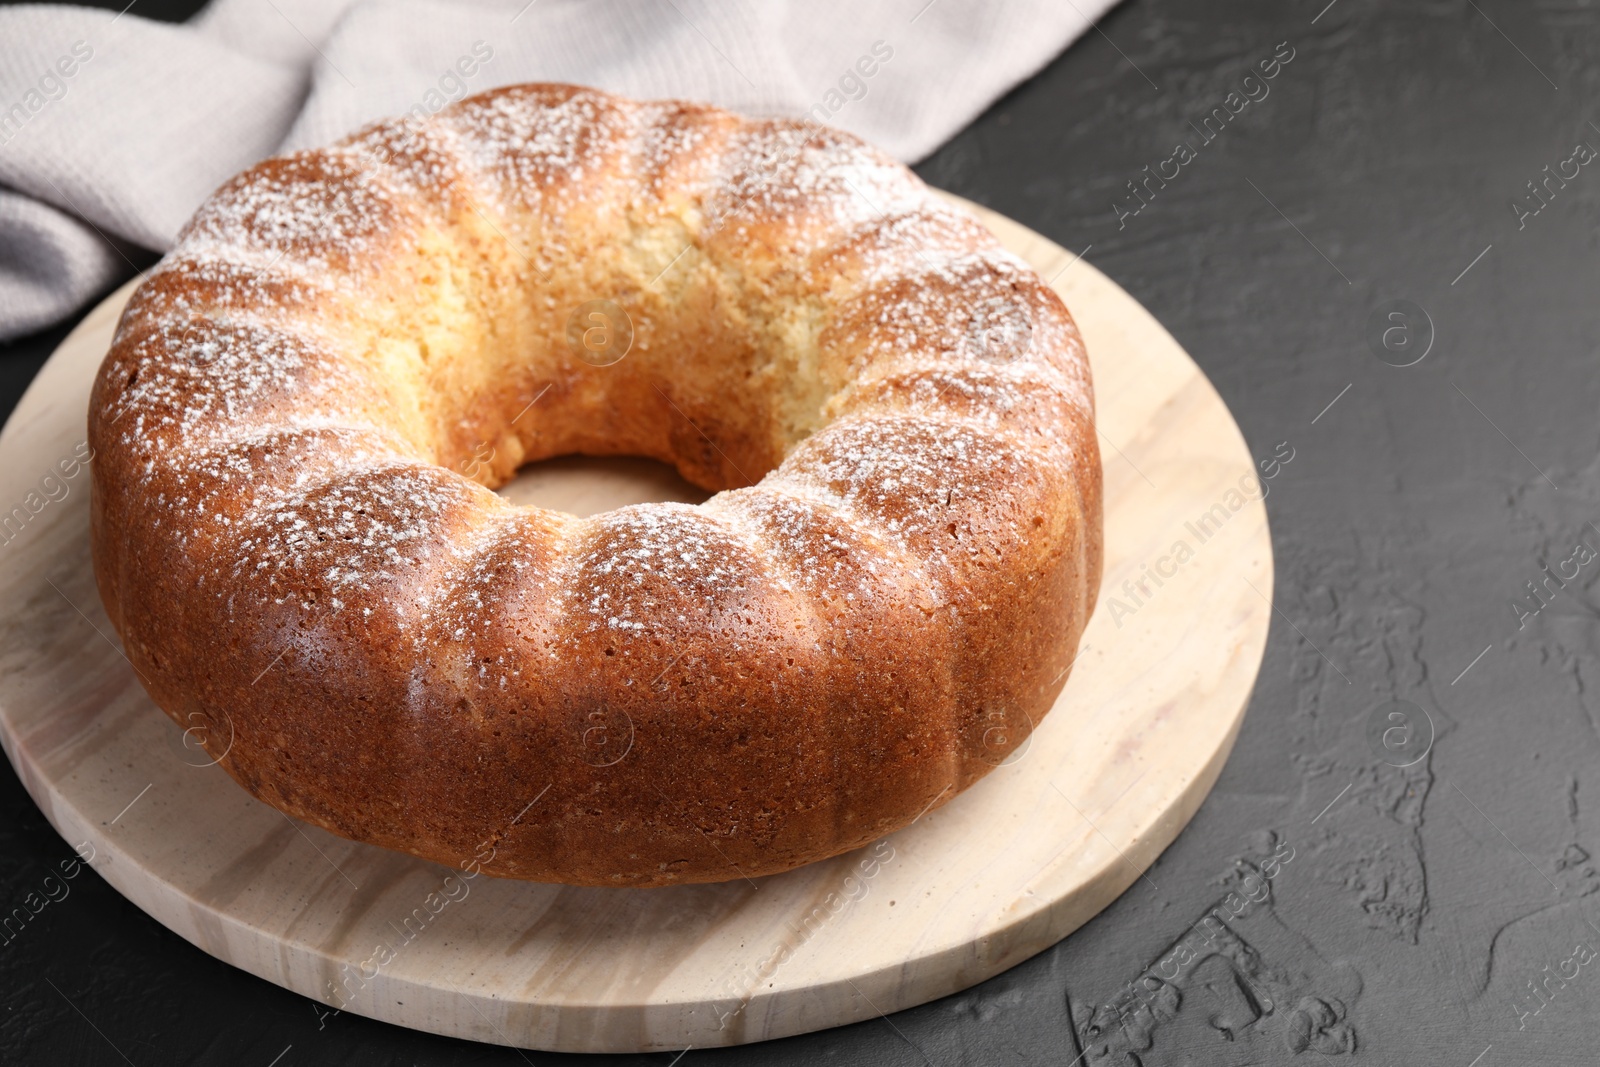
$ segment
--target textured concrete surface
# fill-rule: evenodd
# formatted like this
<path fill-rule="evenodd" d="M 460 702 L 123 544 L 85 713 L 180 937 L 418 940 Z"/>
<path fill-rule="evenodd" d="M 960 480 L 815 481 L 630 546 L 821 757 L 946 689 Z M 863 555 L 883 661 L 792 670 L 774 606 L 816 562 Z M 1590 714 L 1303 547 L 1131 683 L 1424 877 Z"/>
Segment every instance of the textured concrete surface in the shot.
<path fill-rule="evenodd" d="M 1058 947 L 969 992 L 885 1019 L 753 1048 L 684 1055 L 679 1064 L 1212 1065 L 1366 1062 L 1453 1067 L 1600 1062 L 1600 875 L 1590 854 L 1600 847 L 1600 594 L 1600 452 L 1597 271 L 1600 168 L 1584 160 L 1600 146 L 1600 7 L 1590 0 L 1293 0 L 1128 0 L 1085 39 L 919 168 L 928 181 L 994 207 L 1086 255 L 1144 302 L 1209 372 L 1260 458 L 1281 464 L 1268 499 L 1279 571 L 1274 631 L 1242 737 L 1220 783 L 1189 829 L 1121 900 Z M 215 962 L 147 919 L 88 873 L 0 948 L 0 1061 L 9 1063 L 548 1064 L 594 1060 L 466 1045 L 338 1015 Z M 9 911 L 69 855 L 8 771 L 0 773 L 0 906 Z M 8 405 L 60 333 L 0 351 L 0 398 Z M 665 1065 L 671 1056 L 616 1058 Z"/>

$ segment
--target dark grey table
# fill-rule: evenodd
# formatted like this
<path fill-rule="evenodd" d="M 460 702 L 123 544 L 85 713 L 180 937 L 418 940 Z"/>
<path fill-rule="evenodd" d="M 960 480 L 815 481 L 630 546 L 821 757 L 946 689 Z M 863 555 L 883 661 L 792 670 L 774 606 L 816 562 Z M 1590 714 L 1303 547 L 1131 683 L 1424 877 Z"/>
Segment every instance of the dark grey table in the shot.
<path fill-rule="evenodd" d="M 1600 876 L 1591 858 L 1600 828 L 1600 595 L 1600 420 L 1596 420 L 1600 221 L 1599 111 L 1600 8 L 1579 1 L 1131 0 L 918 169 L 930 182 L 996 208 L 1086 256 L 1140 299 L 1190 351 L 1227 399 L 1258 458 L 1289 454 L 1268 498 L 1279 570 L 1272 639 L 1236 752 L 1193 824 L 1122 899 L 1058 947 L 966 993 L 884 1019 L 760 1046 L 684 1055 L 678 1064 L 1230 1065 L 1341 1061 L 1453 1067 L 1600 1063 Z M 91 873 L 0 949 L 0 1061 L 31 1064 L 558 1064 L 590 1059 L 470 1045 L 338 1014 L 211 959 L 140 913 Z M 0 911 L 17 904 L 68 851 L 8 770 L 0 773 Z M 7 411 L 64 330 L 0 349 L 0 399 Z M 1224 925 L 1203 918 L 1245 886 L 1270 894 Z M 178 18 L 193 4 L 144 2 L 140 14 Z M 670 1064 L 665 1054 L 616 1061 Z"/>

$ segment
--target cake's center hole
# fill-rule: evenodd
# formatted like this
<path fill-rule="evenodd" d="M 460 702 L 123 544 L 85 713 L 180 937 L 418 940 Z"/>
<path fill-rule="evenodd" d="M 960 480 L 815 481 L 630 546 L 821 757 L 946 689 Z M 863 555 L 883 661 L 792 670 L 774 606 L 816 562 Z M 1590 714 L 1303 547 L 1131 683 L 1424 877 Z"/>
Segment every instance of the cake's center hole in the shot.
<path fill-rule="evenodd" d="M 511 481 L 495 491 L 515 503 L 562 511 L 582 517 L 633 504 L 656 502 L 702 503 L 713 494 L 684 480 L 671 465 L 645 458 L 613 456 L 603 457 L 574 455 L 533 462 L 521 467 Z"/>

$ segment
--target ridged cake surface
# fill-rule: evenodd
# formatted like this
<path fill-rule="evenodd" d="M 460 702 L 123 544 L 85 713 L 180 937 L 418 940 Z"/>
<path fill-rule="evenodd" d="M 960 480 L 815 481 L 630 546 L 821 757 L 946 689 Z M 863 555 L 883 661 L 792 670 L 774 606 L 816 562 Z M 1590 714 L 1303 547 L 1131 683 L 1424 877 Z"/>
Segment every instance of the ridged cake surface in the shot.
<path fill-rule="evenodd" d="M 652 886 L 769 875 L 868 843 L 954 796 L 1012 754 L 1055 701 L 1095 600 L 1100 572 L 1100 470 L 1085 349 L 1065 307 L 1036 274 L 899 164 L 842 132 L 678 102 L 641 103 L 567 85 L 522 85 L 471 97 L 429 118 L 383 122 L 330 147 L 267 160 L 221 187 L 131 298 L 92 392 L 93 554 L 101 598 L 148 693 L 257 798 L 338 834 L 497 875 L 582 885 Z M 586 517 L 514 505 L 493 492 L 527 462 L 569 453 L 657 457 L 715 495 L 700 506 L 653 502 Z M 574 310 L 599 299 L 624 310 L 633 335 L 625 358 L 604 367 L 579 358 L 567 335 Z"/>

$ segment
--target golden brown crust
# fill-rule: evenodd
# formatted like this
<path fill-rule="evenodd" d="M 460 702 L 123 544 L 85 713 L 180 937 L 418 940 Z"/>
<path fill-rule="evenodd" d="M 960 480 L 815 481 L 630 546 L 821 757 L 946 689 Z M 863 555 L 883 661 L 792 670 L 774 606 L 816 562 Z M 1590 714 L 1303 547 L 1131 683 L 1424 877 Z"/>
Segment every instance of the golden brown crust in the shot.
<path fill-rule="evenodd" d="M 222 765 L 258 798 L 340 834 L 498 875 L 579 884 L 648 886 L 767 875 L 862 845 L 956 795 L 1011 753 L 1054 702 L 1094 602 L 1100 575 L 1100 479 L 1087 360 L 1072 320 L 1048 286 L 971 220 L 938 202 L 909 171 L 844 133 L 675 102 L 637 103 L 573 86 L 529 85 L 474 96 L 432 118 L 378 124 L 331 148 L 266 161 L 227 184 L 205 205 L 129 304 L 91 396 L 94 561 L 103 601 L 153 699 L 182 723 L 212 722 L 209 739 L 233 738 Z M 704 505 L 645 504 L 587 518 L 513 506 L 490 491 L 531 460 L 572 452 L 656 456 L 718 494 Z M 565 339 L 572 309 L 597 298 L 625 308 L 635 335 L 626 360 L 600 368 L 575 358 Z"/>

